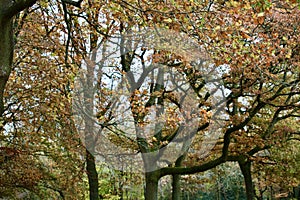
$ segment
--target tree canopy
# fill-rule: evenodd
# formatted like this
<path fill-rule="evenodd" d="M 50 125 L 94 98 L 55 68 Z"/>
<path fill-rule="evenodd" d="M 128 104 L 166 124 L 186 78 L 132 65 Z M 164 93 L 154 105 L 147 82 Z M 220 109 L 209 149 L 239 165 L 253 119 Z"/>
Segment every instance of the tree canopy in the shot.
<path fill-rule="evenodd" d="M 232 167 L 223 163 L 237 162 L 244 178 L 247 199 L 262 198 L 267 194 L 267 188 L 271 187 L 278 192 L 291 191 L 300 184 L 298 175 L 299 153 L 300 116 L 299 15 L 299 2 L 258 0 L 241 2 L 237 1 L 139 1 L 44 0 L 0 0 L 0 108 L 1 118 L 0 151 L 0 196 L 18 198 L 23 195 L 41 199 L 55 198 L 60 199 L 99 199 L 117 196 L 123 198 L 127 190 L 124 185 L 144 185 L 144 199 L 158 199 L 159 186 L 163 181 L 172 182 L 172 199 L 180 199 L 181 181 L 193 182 L 193 177 L 188 175 L 213 170 Z M 122 178 L 110 195 L 102 194 L 101 186 L 106 187 L 104 178 L 110 171 Z M 288 183 L 282 184 L 283 173 Z M 172 181 L 165 177 L 172 176 Z"/>

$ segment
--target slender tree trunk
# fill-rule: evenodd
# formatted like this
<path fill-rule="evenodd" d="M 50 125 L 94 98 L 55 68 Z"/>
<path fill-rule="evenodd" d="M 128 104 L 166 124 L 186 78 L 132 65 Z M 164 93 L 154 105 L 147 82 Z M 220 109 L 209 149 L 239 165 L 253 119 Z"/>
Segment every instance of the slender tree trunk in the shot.
<path fill-rule="evenodd" d="M 98 174 L 96 169 L 95 156 L 94 158 L 95 152 L 95 142 L 97 137 L 98 130 L 95 129 L 95 122 L 90 118 L 95 116 L 94 109 L 95 109 L 94 98 L 95 94 L 94 90 L 96 81 L 94 77 L 95 75 L 95 70 L 97 54 L 95 50 L 97 46 L 98 37 L 93 34 L 90 34 L 91 56 L 88 62 L 86 62 L 87 66 L 86 77 L 84 85 L 85 87 L 84 96 L 85 112 L 89 115 L 84 117 L 85 131 L 86 158 L 87 167 L 86 167 L 89 185 L 89 192 L 90 200 L 99 200 L 99 191 Z"/>
<path fill-rule="evenodd" d="M 180 182 L 180 180 L 181 176 L 176 174 L 177 175 L 173 175 L 172 178 L 172 200 L 180 200 L 181 198 Z"/>
<path fill-rule="evenodd" d="M 244 178 L 245 186 L 246 190 L 246 194 L 247 200 L 253 200 L 254 198 L 254 188 L 252 179 L 251 168 L 251 162 L 249 161 L 244 162 L 240 161 L 238 162 Z"/>
<path fill-rule="evenodd" d="M 158 194 L 158 183 L 159 179 L 157 175 L 157 172 L 153 171 L 155 172 L 146 172 L 145 176 L 146 180 L 145 196 L 145 200 L 157 200 Z"/>
<path fill-rule="evenodd" d="M 180 183 L 181 175 L 179 174 L 174 174 L 172 177 L 172 200 L 180 200 L 181 198 L 181 190 Z M 182 152 L 184 152 L 182 156 L 181 154 L 180 158 L 179 156 L 175 162 L 175 167 L 180 167 L 186 156 L 187 152 L 188 149 L 191 143 L 191 137 L 184 142 L 184 143 L 182 147 Z"/>
<path fill-rule="evenodd" d="M 88 179 L 89 186 L 89 190 L 90 194 L 89 193 L 90 200 L 98 200 L 99 198 L 98 187 L 99 189 L 98 180 L 98 174 L 96 169 L 95 160 L 94 156 L 87 150 L 86 151 L 86 163 L 87 163 L 86 167 Z"/>
<path fill-rule="evenodd" d="M 180 183 L 181 175 L 177 174 L 174 174 L 172 177 L 172 200 L 180 200 L 181 198 L 181 194 Z M 175 167 L 180 167 L 182 163 L 183 159 L 184 160 L 186 153 L 185 154 L 180 156 L 176 161 L 175 163 Z"/>

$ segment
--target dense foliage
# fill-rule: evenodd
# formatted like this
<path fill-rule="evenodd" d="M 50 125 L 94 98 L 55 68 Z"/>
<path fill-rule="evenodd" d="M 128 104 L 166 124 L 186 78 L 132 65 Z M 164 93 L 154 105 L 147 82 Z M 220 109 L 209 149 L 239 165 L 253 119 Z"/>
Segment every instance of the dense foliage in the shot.
<path fill-rule="evenodd" d="M 238 199 L 261 199 L 267 197 L 291 196 L 299 184 L 300 98 L 299 34 L 300 20 L 299 2 L 259 0 L 247 1 L 154 1 L 50 0 L 0 0 L 0 101 L 1 126 L 0 141 L 0 197 L 7 198 L 55 199 L 144 199 L 171 198 L 175 200 L 185 196 L 203 199 L 228 199 L 234 196 Z"/>

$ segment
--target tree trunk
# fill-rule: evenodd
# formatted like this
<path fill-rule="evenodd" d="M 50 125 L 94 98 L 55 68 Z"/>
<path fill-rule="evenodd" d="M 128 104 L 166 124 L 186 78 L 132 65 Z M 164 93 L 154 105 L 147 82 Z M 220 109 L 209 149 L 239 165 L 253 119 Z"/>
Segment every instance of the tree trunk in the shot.
<path fill-rule="evenodd" d="M 14 44 L 13 21 L 13 17 L 23 10 L 33 5 L 37 0 L 18 1 L 8 0 L 1 0 L 0 3 L 0 117 L 2 117 L 4 110 L 4 101 L 3 99 L 5 87 L 12 69 L 13 56 L 14 50 Z"/>
<path fill-rule="evenodd" d="M 249 161 L 244 162 L 240 161 L 238 162 L 244 178 L 245 186 L 246 190 L 246 194 L 247 200 L 253 200 L 254 198 L 254 190 L 252 178 L 251 169 L 251 162 Z"/>
<path fill-rule="evenodd" d="M 98 174 L 96 169 L 95 156 L 94 158 L 95 152 L 95 142 L 99 136 L 96 133 L 100 130 L 95 130 L 95 122 L 90 118 L 94 116 L 94 111 L 95 107 L 94 100 L 95 93 L 94 92 L 95 85 L 95 81 L 94 77 L 95 75 L 96 51 L 91 54 L 90 62 L 85 63 L 87 64 L 87 69 L 85 81 L 84 86 L 84 98 L 85 112 L 88 116 L 84 116 L 85 132 L 86 157 L 87 168 L 86 166 L 89 185 L 89 192 L 90 200 L 99 200 L 99 191 Z M 93 38 L 91 35 L 92 40 L 91 41 L 91 47 L 94 47 L 97 43 L 97 38 Z"/>
<path fill-rule="evenodd" d="M 181 195 L 180 182 L 181 175 L 177 174 L 174 174 L 172 177 L 172 200 L 179 200 L 181 199 Z M 186 155 L 186 153 L 185 153 L 179 157 L 176 161 L 175 163 L 175 167 L 180 167 Z M 185 143 L 184 145 L 186 145 Z"/>
<path fill-rule="evenodd" d="M 145 176 L 146 180 L 145 196 L 145 200 L 157 200 L 158 192 L 158 183 L 159 179 L 157 175 L 157 172 L 153 171 L 155 172 L 146 172 Z"/>
<path fill-rule="evenodd" d="M 13 32 L 12 19 L 7 19 L 1 16 L 1 12 L 0 14 L 0 116 L 2 116 L 4 111 L 4 104 L 3 100 L 4 90 L 11 71 L 12 65 L 14 47 L 13 40 Z"/>
<path fill-rule="evenodd" d="M 98 183 L 98 174 L 96 169 L 95 160 L 94 156 L 87 150 L 86 151 L 86 163 L 87 163 L 86 167 L 88 179 L 89 187 L 89 192 L 90 200 L 99 200 Z"/>
<path fill-rule="evenodd" d="M 181 198 L 180 182 L 180 177 L 181 179 L 180 175 L 175 174 L 175 175 L 172 176 L 172 200 L 180 200 Z"/>

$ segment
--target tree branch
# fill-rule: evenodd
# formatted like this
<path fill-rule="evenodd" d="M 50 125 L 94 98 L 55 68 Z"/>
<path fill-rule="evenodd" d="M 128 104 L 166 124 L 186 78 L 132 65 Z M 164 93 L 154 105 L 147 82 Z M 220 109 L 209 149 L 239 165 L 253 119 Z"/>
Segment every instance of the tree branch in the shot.
<path fill-rule="evenodd" d="M 160 177 L 167 176 L 165 175 L 183 174 L 192 174 L 206 171 L 215 167 L 225 162 L 226 160 L 224 156 L 221 156 L 221 157 L 206 163 L 202 165 L 190 167 L 167 167 L 160 169 Z"/>
<path fill-rule="evenodd" d="M 81 3 L 83 0 L 74 1 L 72 0 L 62 0 L 62 2 L 67 4 L 75 6 L 80 8 Z"/>
<path fill-rule="evenodd" d="M 15 0 L 14 2 L 3 11 L 3 17 L 7 19 L 9 19 L 16 15 L 17 14 L 25 9 L 30 7 L 34 5 L 37 1 L 38 0 Z"/>

